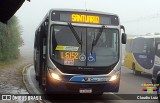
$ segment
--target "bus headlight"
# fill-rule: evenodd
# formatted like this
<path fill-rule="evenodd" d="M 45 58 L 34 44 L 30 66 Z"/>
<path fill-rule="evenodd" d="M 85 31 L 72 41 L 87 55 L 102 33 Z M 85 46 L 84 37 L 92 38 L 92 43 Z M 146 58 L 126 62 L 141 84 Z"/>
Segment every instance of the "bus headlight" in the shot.
<path fill-rule="evenodd" d="M 113 77 L 112 75 L 109 81 L 113 81 L 117 79 L 117 75 L 113 75 Z"/>
<path fill-rule="evenodd" d="M 109 81 L 113 81 L 117 80 L 117 77 L 118 79 L 120 75 L 120 71 L 114 71 L 110 74 L 110 78 Z"/>
<path fill-rule="evenodd" d="M 57 80 L 61 80 L 58 74 L 54 73 L 51 73 L 52 78 L 53 78 Z"/>
<path fill-rule="evenodd" d="M 49 70 L 50 74 L 53 79 L 57 80 L 61 80 L 60 76 L 52 70 L 50 68 Z"/>

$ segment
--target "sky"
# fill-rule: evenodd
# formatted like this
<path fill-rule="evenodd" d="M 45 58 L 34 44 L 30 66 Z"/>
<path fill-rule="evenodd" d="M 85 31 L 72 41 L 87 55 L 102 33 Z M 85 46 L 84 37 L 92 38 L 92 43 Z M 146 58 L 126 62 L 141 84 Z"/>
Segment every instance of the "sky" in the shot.
<path fill-rule="evenodd" d="M 19 18 L 20 25 L 22 26 L 22 36 L 24 40 L 25 48 L 29 50 L 33 50 L 34 39 L 35 31 L 37 27 L 40 23 L 48 11 L 52 8 L 56 8 L 83 9 L 101 11 L 116 14 L 119 16 L 121 24 L 125 26 L 126 31 L 127 35 L 139 35 L 152 32 L 160 32 L 160 0 L 31 0 L 31 2 L 25 1 L 21 8 L 17 11 L 15 15 Z"/>

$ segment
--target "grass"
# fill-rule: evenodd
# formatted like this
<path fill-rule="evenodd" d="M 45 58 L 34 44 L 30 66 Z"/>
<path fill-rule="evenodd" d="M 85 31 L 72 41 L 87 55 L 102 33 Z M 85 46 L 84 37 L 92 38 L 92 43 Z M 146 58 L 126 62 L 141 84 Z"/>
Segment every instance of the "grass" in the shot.
<path fill-rule="evenodd" d="M 2 69 L 8 66 L 16 63 L 21 61 L 23 58 L 22 57 L 18 57 L 20 58 L 16 59 L 5 61 L 0 61 L 0 69 Z"/>

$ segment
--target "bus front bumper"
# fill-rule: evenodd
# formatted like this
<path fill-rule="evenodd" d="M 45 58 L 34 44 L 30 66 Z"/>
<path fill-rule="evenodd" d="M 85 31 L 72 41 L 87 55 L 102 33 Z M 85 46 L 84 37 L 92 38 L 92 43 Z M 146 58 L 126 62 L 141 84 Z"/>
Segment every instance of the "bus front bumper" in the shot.
<path fill-rule="evenodd" d="M 115 81 L 109 82 L 111 81 L 105 82 L 68 82 L 70 81 L 66 82 L 68 81 L 64 82 L 66 81 L 55 80 L 50 76 L 48 76 L 47 82 L 48 82 L 47 84 L 50 89 L 53 93 L 61 94 L 66 93 L 71 93 L 78 94 L 82 92 L 80 91 L 86 91 L 86 94 L 89 90 L 89 93 L 96 94 L 106 92 L 118 92 L 119 90 L 120 77 L 118 77 Z"/>

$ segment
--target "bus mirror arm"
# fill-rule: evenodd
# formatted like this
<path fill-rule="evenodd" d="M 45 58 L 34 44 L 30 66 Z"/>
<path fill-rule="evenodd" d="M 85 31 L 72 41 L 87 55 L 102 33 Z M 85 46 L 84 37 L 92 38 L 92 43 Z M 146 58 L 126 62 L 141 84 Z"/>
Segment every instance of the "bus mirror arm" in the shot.
<path fill-rule="evenodd" d="M 120 29 L 124 29 L 123 30 L 125 34 L 125 29 L 123 25 L 120 25 Z"/>

